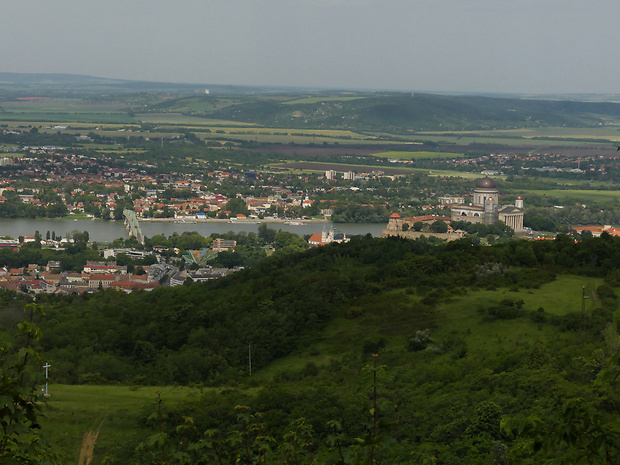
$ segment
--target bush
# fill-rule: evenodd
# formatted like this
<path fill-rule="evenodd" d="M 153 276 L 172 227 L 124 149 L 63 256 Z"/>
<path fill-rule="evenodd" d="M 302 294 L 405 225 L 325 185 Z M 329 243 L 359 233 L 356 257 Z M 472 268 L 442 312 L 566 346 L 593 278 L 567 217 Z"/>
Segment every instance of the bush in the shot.
<path fill-rule="evenodd" d="M 345 314 L 345 318 L 349 319 L 353 319 L 357 318 L 362 315 L 363 311 L 361 307 L 352 307 L 347 310 Z"/>
<path fill-rule="evenodd" d="M 547 315 L 543 307 L 539 307 L 534 313 L 534 311 L 530 313 L 530 318 L 532 322 L 537 323 L 543 323 L 547 321 Z"/>
<path fill-rule="evenodd" d="M 525 302 L 522 300 L 516 301 L 509 299 L 504 299 L 497 305 L 488 307 L 487 309 L 482 309 L 481 313 L 484 313 L 483 321 L 494 321 L 500 319 L 514 319 L 518 318 L 524 314 L 522 307 Z"/>
<path fill-rule="evenodd" d="M 428 328 L 422 331 L 416 331 L 415 337 L 410 338 L 407 345 L 407 351 L 420 351 L 425 349 L 430 344 L 432 344 L 436 341 L 430 337 L 430 330 Z"/>

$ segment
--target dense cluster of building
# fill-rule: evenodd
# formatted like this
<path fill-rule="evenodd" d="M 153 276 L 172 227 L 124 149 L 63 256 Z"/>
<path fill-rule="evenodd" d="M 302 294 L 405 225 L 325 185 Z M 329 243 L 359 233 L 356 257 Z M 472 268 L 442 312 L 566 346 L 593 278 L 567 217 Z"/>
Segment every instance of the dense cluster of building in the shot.
<path fill-rule="evenodd" d="M 231 198 L 242 197 L 249 215 L 262 215 L 269 213 L 284 212 L 293 208 L 303 209 L 315 203 L 302 191 L 277 185 L 263 185 L 260 189 L 270 194 L 259 196 L 229 196 L 215 192 L 207 192 L 206 184 L 241 183 L 248 179 L 256 181 L 257 173 L 242 173 L 218 170 L 189 174 L 173 172 L 154 174 L 155 167 L 144 162 L 125 163 L 123 168 L 113 167 L 119 161 L 105 156 L 91 157 L 52 151 L 48 148 L 31 148 L 32 155 L 9 159 L 12 165 L 10 170 L 5 170 L 0 178 L 0 203 L 6 202 L 10 194 L 24 204 L 41 207 L 48 207 L 52 204 L 63 203 L 69 212 L 90 214 L 97 217 L 108 215 L 113 216 L 115 211 L 130 206 L 139 217 L 164 217 L 184 219 L 202 219 L 219 215 L 227 217 L 232 213 L 225 209 Z M 52 192 L 52 196 L 40 194 Z M 64 187 L 74 185 L 70 190 Z"/>
<path fill-rule="evenodd" d="M 132 274 L 127 272 L 127 267 L 118 265 L 114 262 L 96 261 L 88 261 L 81 272 L 73 272 L 61 271 L 61 263 L 57 261 L 49 261 L 46 266 L 31 264 L 24 268 L 10 269 L 6 267 L 0 267 L 0 289 L 10 290 L 22 293 L 37 294 L 67 294 L 91 292 L 95 292 L 106 289 L 114 289 L 128 293 L 138 290 L 149 291 L 162 286 L 168 286 L 172 287 L 184 284 L 188 279 L 195 282 L 200 282 L 215 279 L 230 274 L 238 269 L 204 267 L 200 269 L 190 271 L 180 270 L 176 267 L 168 264 L 157 264 L 145 267 L 141 274 Z"/>
<path fill-rule="evenodd" d="M 136 275 L 127 273 L 127 267 L 119 266 L 115 263 L 105 262 L 88 262 L 81 273 L 62 272 L 60 261 L 50 261 L 45 267 L 33 264 L 24 268 L 10 269 L 0 267 L 0 288 L 7 290 L 36 294 L 42 293 L 51 294 L 63 294 L 93 292 L 108 288 L 114 288 L 128 292 L 139 289 L 149 291 L 162 285 L 149 279 L 149 274 Z"/>

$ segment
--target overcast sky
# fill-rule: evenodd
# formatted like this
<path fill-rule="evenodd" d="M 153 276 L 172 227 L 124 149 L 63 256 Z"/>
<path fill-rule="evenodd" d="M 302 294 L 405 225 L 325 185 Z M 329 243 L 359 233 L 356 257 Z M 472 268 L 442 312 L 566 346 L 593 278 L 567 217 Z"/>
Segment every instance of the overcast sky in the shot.
<path fill-rule="evenodd" d="M 620 1 L 614 0 L 201 0 L 0 0 L 0 72 L 69 73 L 128 79 L 213 84 L 293 86 L 362 89 L 383 89 L 458 92 L 562 93 L 620 93 Z"/>

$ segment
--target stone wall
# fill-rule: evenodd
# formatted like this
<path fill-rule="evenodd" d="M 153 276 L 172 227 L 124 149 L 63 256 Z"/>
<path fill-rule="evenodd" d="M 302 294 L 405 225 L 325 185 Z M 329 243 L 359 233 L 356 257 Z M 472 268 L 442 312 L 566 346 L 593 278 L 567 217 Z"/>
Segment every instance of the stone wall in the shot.
<path fill-rule="evenodd" d="M 422 236 L 429 237 L 433 236 L 443 240 L 450 241 L 461 239 L 466 234 L 462 231 L 459 231 L 443 233 L 437 233 L 418 231 L 414 231 L 410 230 L 406 231 L 399 231 L 392 229 L 387 229 L 387 228 L 382 231 L 381 237 L 396 236 L 409 239 L 416 239 Z"/>

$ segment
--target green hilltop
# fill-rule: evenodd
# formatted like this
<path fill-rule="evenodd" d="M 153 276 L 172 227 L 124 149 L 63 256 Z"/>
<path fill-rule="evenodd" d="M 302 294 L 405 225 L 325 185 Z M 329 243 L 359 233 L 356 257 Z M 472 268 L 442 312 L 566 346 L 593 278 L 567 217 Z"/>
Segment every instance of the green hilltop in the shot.
<path fill-rule="evenodd" d="M 553 96 L 547 99 L 543 96 L 525 98 L 520 96 L 439 95 L 423 93 L 305 89 L 135 81 L 66 74 L 38 74 L 0 73 L 0 104 L 4 102 L 15 103 L 16 99 L 34 97 L 82 99 L 84 103 L 115 102 L 137 122 L 141 116 L 164 113 L 271 127 L 295 129 L 340 129 L 370 133 L 408 134 L 412 132 L 511 129 L 545 127 L 597 127 L 617 123 L 620 119 L 620 104 L 600 101 L 600 96 Z"/>
<path fill-rule="evenodd" d="M 345 129 L 361 131 L 384 132 L 477 130 L 482 129 L 506 129 L 553 126 L 583 127 L 604 124 L 620 118 L 620 105 L 613 103 L 537 100 L 472 96 L 456 96 L 421 94 L 393 94 L 343 93 L 339 94 L 317 94 L 308 99 L 300 99 L 298 94 L 287 99 L 283 95 L 271 96 L 228 98 L 222 106 L 222 98 L 216 95 L 187 97 L 167 101 L 148 110 L 178 111 L 185 114 L 219 120 L 228 120 L 282 128 Z"/>

